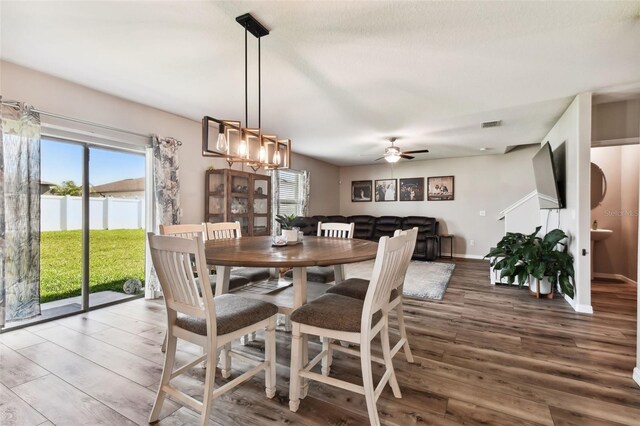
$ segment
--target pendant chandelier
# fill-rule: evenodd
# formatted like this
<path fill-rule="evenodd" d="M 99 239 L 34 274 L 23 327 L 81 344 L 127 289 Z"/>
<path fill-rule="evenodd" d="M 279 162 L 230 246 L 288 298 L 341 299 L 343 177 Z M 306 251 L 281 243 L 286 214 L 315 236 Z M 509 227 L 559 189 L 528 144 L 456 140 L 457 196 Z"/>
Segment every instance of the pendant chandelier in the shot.
<path fill-rule="evenodd" d="M 241 121 L 216 119 L 205 115 L 202 120 L 202 142 L 203 156 L 217 157 L 226 159 L 230 166 L 234 163 L 246 164 L 256 171 L 261 168 L 268 169 L 290 168 L 291 146 L 291 139 L 280 139 L 275 135 L 262 133 L 261 126 L 261 57 L 260 42 L 261 38 L 269 34 L 268 30 L 249 13 L 236 17 L 237 22 L 245 29 L 245 128 Z M 258 112 L 257 127 L 248 127 L 248 63 L 247 46 L 249 33 L 256 37 L 258 44 Z M 209 142 L 215 140 L 215 147 L 210 147 Z"/>

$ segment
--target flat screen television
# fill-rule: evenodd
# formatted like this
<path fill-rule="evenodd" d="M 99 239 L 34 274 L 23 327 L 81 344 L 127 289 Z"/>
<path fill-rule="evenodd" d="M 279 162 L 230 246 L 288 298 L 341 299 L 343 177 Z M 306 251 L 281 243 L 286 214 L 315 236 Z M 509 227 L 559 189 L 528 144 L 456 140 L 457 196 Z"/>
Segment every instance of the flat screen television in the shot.
<path fill-rule="evenodd" d="M 533 166 L 537 191 L 539 200 L 540 209 L 558 209 L 564 207 L 563 196 L 559 188 L 563 187 L 562 176 L 564 176 L 564 165 L 557 159 L 554 163 L 554 154 L 549 143 L 547 141 L 533 158 Z"/>

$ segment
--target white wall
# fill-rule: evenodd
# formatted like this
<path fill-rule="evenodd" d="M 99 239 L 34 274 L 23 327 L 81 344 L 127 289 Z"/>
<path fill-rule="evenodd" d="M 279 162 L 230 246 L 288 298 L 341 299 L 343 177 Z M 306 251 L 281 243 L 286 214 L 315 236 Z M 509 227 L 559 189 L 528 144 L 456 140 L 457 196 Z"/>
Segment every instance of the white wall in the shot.
<path fill-rule="evenodd" d="M 637 291 L 637 335 L 636 358 L 636 366 L 633 371 L 633 378 L 638 385 L 640 385 L 640 291 Z M 640 271 L 640 253 L 639 251 L 637 261 L 637 271 Z M 640 230 L 639 228 L 638 239 L 640 242 Z M 638 208 L 640 211 L 640 200 L 638 204 Z"/>
<path fill-rule="evenodd" d="M 593 105 L 592 120 L 592 142 L 604 141 L 639 138 L 640 134 L 640 99 L 629 99 L 631 100 L 603 103 Z"/>
<path fill-rule="evenodd" d="M 293 168 L 300 170 L 306 170 L 310 172 L 310 180 L 311 184 L 310 191 L 309 215 L 331 215 L 338 214 L 340 209 L 339 200 L 339 189 L 340 171 L 339 167 L 322 161 L 298 154 L 292 155 L 292 162 Z"/>
<path fill-rule="evenodd" d="M 197 121 L 94 90 L 65 80 L 4 61 L 0 61 L 0 92 L 5 99 L 16 100 L 28 103 L 42 110 L 98 123 L 105 124 L 145 134 L 155 134 L 174 137 L 184 143 L 179 151 L 179 158 L 181 187 L 182 223 L 200 223 L 204 217 L 204 174 L 208 167 L 224 168 L 228 166 L 224 160 L 201 157 L 201 122 Z M 312 186 L 311 191 L 311 214 L 331 213 L 338 210 L 337 184 L 338 168 L 329 164 L 300 155 L 293 156 L 292 167 L 296 169 L 308 168 L 311 173 Z M 295 150 L 295 139 L 292 148 Z M 324 190 L 325 183 L 329 186 Z"/>
<path fill-rule="evenodd" d="M 591 260 L 590 245 L 590 158 L 591 136 L 591 93 L 585 93 L 577 96 L 551 130 L 541 142 L 549 141 L 554 151 L 564 142 L 566 151 L 566 208 L 559 210 L 560 214 L 550 210 L 541 210 L 541 223 L 544 229 L 547 222 L 547 214 L 552 215 L 548 218 L 549 230 L 560 226 L 569 236 L 569 249 L 574 257 L 576 274 L 576 294 L 570 302 L 575 309 L 581 312 L 592 312 L 591 299 L 590 264 Z M 586 250 L 586 256 L 582 254 L 582 249 Z"/>
<path fill-rule="evenodd" d="M 415 160 L 397 163 L 393 167 L 387 163 L 376 165 L 340 167 L 340 214 L 348 216 L 359 214 L 379 216 L 385 215 L 404 216 L 414 215 L 434 217 L 440 222 L 440 232 L 455 234 L 455 253 L 460 256 L 482 258 L 504 234 L 504 222 L 497 220 L 498 213 L 535 189 L 531 159 L 537 150 L 536 146 L 516 150 L 504 155 L 493 155 L 420 161 Z M 367 202 L 351 202 L 351 180 L 373 180 L 380 179 L 425 177 L 425 187 L 429 176 L 447 176 L 454 175 L 455 201 L 427 201 L 425 196 L 425 201 Z M 480 216 L 480 210 L 485 211 L 485 216 Z M 472 247 L 471 240 L 476 244 Z"/>

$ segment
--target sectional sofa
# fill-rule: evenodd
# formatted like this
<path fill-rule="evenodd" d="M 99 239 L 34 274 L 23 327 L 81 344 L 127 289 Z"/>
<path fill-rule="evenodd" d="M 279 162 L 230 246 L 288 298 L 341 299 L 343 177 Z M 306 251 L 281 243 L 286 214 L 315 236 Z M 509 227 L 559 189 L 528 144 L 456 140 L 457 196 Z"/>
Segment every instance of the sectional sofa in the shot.
<path fill-rule="evenodd" d="M 420 216 L 409 216 L 405 217 L 391 216 L 382 216 L 378 217 L 366 215 L 343 216 L 337 215 L 325 216 L 298 217 L 293 226 L 299 227 L 305 235 L 316 235 L 318 222 L 354 223 L 354 238 L 376 241 L 385 236 L 392 236 L 396 229 L 410 229 L 418 226 L 418 236 L 413 258 L 417 260 L 435 260 L 438 255 L 438 222 L 435 218 Z"/>

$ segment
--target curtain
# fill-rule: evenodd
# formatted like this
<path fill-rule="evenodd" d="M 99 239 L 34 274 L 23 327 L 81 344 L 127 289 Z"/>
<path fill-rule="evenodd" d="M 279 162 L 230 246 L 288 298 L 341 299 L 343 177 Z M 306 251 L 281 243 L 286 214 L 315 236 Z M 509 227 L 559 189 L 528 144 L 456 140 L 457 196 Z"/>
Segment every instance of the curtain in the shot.
<path fill-rule="evenodd" d="M 153 229 L 157 233 L 159 225 L 171 225 L 180 223 L 181 211 L 179 193 L 180 186 L 179 181 L 178 149 L 182 142 L 173 138 L 160 138 L 154 135 L 152 138 L 153 166 L 154 222 Z M 158 298 L 161 294 L 160 285 L 152 265 L 145 289 L 145 298 Z"/>
<path fill-rule="evenodd" d="M 296 215 L 306 217 L 309 215 L 310 186 L 310 172 L 305 170 L 300 172 L 299 197 L 299 210 Z"/>
<path fill-rule="evenodd" d="M 0 303 L 0 327 L 7 322 L 31 318 L 40 314 L 40 126 L 39 116 L 30 106 L 21 103 L 7 103 L 0 106 Z"/>

